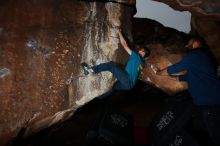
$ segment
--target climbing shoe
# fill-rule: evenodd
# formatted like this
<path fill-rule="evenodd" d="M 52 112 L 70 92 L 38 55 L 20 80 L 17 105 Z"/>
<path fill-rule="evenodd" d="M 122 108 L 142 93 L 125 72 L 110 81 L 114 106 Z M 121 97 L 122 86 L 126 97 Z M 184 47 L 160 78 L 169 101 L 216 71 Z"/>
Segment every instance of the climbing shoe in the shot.
<path fill-rule="evenodd" d="M 94 73 L 93 69 L 86 63 L 84 61 L 82 64 L 81 62 L 81 66 L 83 70 L 85 75 L 88 75 L 90 73 Z"/>

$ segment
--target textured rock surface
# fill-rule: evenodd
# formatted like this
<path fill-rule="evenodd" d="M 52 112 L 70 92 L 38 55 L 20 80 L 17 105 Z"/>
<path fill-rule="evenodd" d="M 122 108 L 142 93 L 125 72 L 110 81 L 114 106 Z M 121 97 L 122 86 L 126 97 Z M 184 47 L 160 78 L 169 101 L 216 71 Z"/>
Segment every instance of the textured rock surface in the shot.
<path fill-rule="evenodd" d="M 136 4 L 136 0 L 81 0 L 84 1 L 94 1 L 107 2 L 115 2 L 124 4 L 129 5 L 135 5 Z"/>
<path fill-rule="evenodd" d="M 154 0 L 157 1 L 162 2 L 167 4 L 173 8 L 177 10 L 186 10 L 190 11 L 194 15 L 206 17 L 211 17 L 211 19 L 220 19 L 220 1 L 218 0 Z"/>
<path fill-rule="evenodd" d="M 79 64 L 84 61 L 95 64 L 111 60 L 117 61 L 117 56 L 126 52 L 118 50 L 118 40 L 112 25 L 120 25 L 123 20 L 123 27 L 127 34 L 131 38 L 131 27 L 130 18 L 133 12 L 133 8 L 116 3 L 110 3 L 86 2 L 75 0 L 71 1 L 67 0 L 28 0 L 10 0 L 0 2 L 0 97 L 0 145 L 5 143 L 12 137 L 16 135 L 22 127 L 27 127 L 26 135 L 55 123 L 70 116 L 76 108 L 89 101 L 96 96 L 104 93 L 111 87 L 114 80 L 110 74 L 105 73 L 95 76 L 82 77 Z"/>

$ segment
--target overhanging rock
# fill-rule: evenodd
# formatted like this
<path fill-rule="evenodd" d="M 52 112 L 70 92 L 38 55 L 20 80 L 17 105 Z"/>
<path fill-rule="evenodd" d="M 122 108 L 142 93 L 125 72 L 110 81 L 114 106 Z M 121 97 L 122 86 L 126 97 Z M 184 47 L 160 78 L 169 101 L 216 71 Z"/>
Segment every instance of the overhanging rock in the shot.
<path fill-rule="evenodd" d="M 121 26 L 130 40 L 132 42 L 131 31 L 131 23 L 130 21 L 134 11 L 133 7 L 110 2 L 103 3 L 99 2 L 89 2 L 74 0 L 61 0 L 57 1 L 51 0 L 16 0 L 14 1 L 0 1 L 0 69 L 8 69 L 1 72 L 0 85 L 0 114 L 1 118 L 0 135 L 0 142 L 2 145 L 6 143 L 19 132 L 22 127 L 27 128 L 26 135 L 30 134 L 66 118 L 74 112 L 77 108 L 109 90 L 114 82 L 114 78 L 108 73 L 96 75 L 83 76 L 80 67 L 80 62 L 86 62 L 90 64 L 97 64 L 109 61 L 118 61 L 117 56 L 125 56 L 120 62 L 123 63 L 123 59 L 127 59 L 123 50 L 119 49 L 119 42 L 118 37 L 113 27 L 115 25 Z"/>
<path fill-rule="evenodd" d="M 218 0 L 153 0 L 156 1 L 162 2 L 167 4 L 173 8 L 177 10 L 185 11 L 189 11 L 193 14 L 199 16 L 211 17 L 211 19 L 213 19 L 220 20 L 220 1 Z"/>

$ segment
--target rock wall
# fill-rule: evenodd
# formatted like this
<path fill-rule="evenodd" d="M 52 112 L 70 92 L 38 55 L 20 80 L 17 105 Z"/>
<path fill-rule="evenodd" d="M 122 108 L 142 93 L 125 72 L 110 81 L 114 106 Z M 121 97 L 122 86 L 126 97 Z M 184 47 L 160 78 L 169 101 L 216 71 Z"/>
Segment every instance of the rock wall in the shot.
<path fill-rule="evenodd" d="M 173 8 L 177 10 L 184 11 L 189 11 L 194 15 L 205 17 L 211 17 L 213 19 L 218 19 L 219 21 L 220 13 L 220 1 L 218 0 L 155 0 L 153 1 L 158 1 L 167 4 Z"/>
<path fill-rule="evenodd" d="M 84 1 L 93 1 L 106 2 L 115 2 L 128 5 L 135 5 L 136 4 L 136 0 L 81 0 Z"/>
<path fill-rule="evenodd" d="M 64 120 L 73 114 L 76 109 L 87 102 L 109 90 L 114 82 L 114 78 L 108 73 L 96 75 L 83 76 L 80 67 L 80 62 L 87 62 L 90 64 L 97 64 L 112 60 L 117 62 L 117 57 L 126 54 L 122 51 L 118 47 L 119 42 L 118 37 L 113 29 L 113 25 L 123 26 L 122 27 L 132 42 L 131 31 L 131 17 L 134 12 L 133 7 L 129 7 L 121 4 L 109 2 L 108 3 L 94 2 L 89 2 L 74 0 L 71 1 L 67 0 L 9 0 L 0 2 L 0 100 L 0 146 L 6 143 L 13 137 L 17 135 L 21 128 L 26 128 L 24 136 L 27 136 L 34 132 L 51 125 L 59 121 Z"/>

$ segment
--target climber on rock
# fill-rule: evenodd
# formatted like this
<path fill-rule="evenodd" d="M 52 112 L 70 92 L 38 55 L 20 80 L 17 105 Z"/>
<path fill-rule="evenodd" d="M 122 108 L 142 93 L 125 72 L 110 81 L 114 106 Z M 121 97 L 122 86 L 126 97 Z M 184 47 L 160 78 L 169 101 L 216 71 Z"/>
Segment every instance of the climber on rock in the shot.
<path fill-rule="evenodd" d="M 81 64 L 82 69 L 83 68 L 85 75 L 89 75 L 87 74 L 92 73 L 96 74 L 104 71 L 108 71 L 112 73 L 115 78 L 116 76 L 117 80 L 115 84 L 114 84 L 112 89 L 115 90 L 127 90 L 132 89 L 135 85 L 139 75 L 140 71 L 142 67 L 142 63 L 144 62 L 144 58 L 148 57 L 150 53 L 149 49 L 145 47 L 136 48 L 137 51 L 132 50 L 128 45 L 122 33 L 119 28 L 116 28 L 116 30 L 119 35 L 120 42 L 123 48 L 130 56 L 126 65 L 125 70 L 122 69 L 118 67 L 118 66 L 111 62 L 104 63 L 94 66 L 90 67 L 88 64 L 84 63 Z"/>

